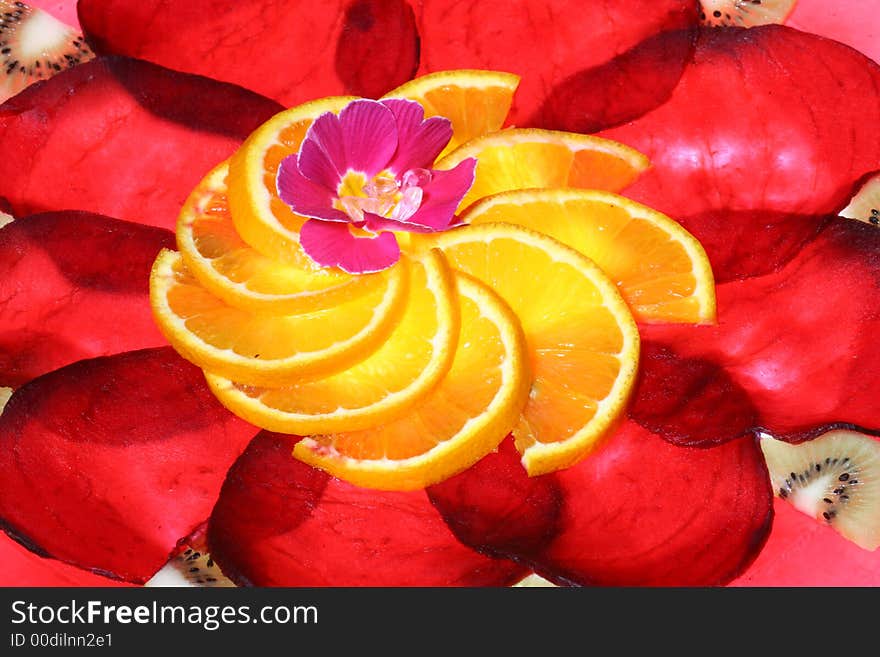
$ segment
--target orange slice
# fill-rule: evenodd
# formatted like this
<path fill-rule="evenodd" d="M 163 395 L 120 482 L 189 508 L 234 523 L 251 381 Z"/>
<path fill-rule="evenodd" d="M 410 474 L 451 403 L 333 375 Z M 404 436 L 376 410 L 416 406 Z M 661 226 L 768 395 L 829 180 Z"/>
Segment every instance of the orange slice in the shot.
<path fill-rule="evenodd" d="M 477 157 L 476 176 L 474 184 L 458 207 L 463 210 L 479 198 L 510 190 L 536 188 L 552 188 L 571 187 L 599 189 L 616 192 L 631 184 L 650 164 L 648 159 L 638 151 L 615 141 L 588 135 L 537 129 L 509 129 L 493 133 L 467 142 L 437 162 L 436 169 L 451 169 L 468 157 Z"/>
<path fill-rule="evenodd" d="M 297 458 L 347 481 L 366 487 L 396 490 L 423 488 L 461 472 L 497 447 L 514 426 L 527 398 L 530 382 L 524 337 L 518 320 L 508 307 L 487 287 L 459 273 L 457 279 L 461 313 L 461 333 L 452 367 L 436 388 L 416 406 L 392 421 L 360 431 L 318 435 L 306 438 L 296 444 L 294 454 Z"/>
<path fill-rule="evenodd" d="M 231 217 L 227 193 L 228 162 L 224 162 L 209 173 L 189 196 L 180 214 L 177 225 L 177 244 L 187 268 L 207 290 L 230 305 L 250 311 L 289 314 L 314 311 L 347 302 L 361 295 L 388 285 L 387 272 L 354 276 L 337 269 L 318 267 L 298 248 L 291 252 L 287 261 L 274 260 L 253 249 L 240 238 Z"/>
<path fill-rule="evenodd" d="M 385 341 L 397 322 L 405 303 L 409 278 L 407 261 L 402 259 L 394 268 L 385 285 L 350 302 L 313 312 L 290 315 L 253 313 L 227 305 L 200 285 L 186 267 L 179 253 L 163 249 L 154 264 L 150 281 L 150 297 L 154 315 L 162 332 L 180 354 L 201 367 L 247 383 L 270 386 L 282 385 L 307 377 L 320 377 L 344 369 L 363 359 Z"/>
<path fill-rule="evenodd" d="M 665 215 L 616 194 L 593 190 L 566 189 L 506 191 L 477 201 L 461 218 L 463 222 L 474 224 L 508 222 L 544 233 L 588 256 L 616 283 L 638 321 L 712 323 L 716 309 L 713 273 L 707 256 L 701 244 L 679 224 Z"/>
<path fill-rule="evenodd" d="M 389 92 L 382 98 L 405 98 L 419 102 L 425 109 L 425 117 L 440 115 L 451 120 L 453 131 L 453 137 L 442 153 L 441 157 L 466 141 L 500 129 L 509 112 L 514 94 L 520 79 L 517 75 L 499 71 L 462 69 L 437 72 L 416 78 Z"/>
<path fill-rule="evenodd" d="M 216 396 L 234 413 L 261 427 L 279 432 L 302 435 L 357 430 L 388 421 L 409 409 L 428 393 L 450 369 L 459 332 L 459 316 L 452 273 L 441 254 L 428 252 L 423 259 L 412 263 L 410 292 L 404 313 L 386 342 L 368 357 L 350 368 L 327 377 L 307 382 L 296 382 L 284 387 L 272 388 L 242 385 L 232 378 L 208 373 L 207 378 Z"/>
<path fill-rule="evenodd" d="M 303 259 L 298 233 L 304 219 L 295 213 L 277 196 L 276 177 L 280 163 L 284 158 L 297 152 L 312 122 L 324 112 L 338 112 L 355 97 L 328 97 L 306 103 L 279 113 L 254 131 L 231 158 L 228 185 L 229 206 L 237 231 L 245 242 L 269 257 L 295 264 Z"/>
<path fill-rule="evenodd" d="M 636 374 L 639 350 L 639 333 L 631 314 L 616 286 L 592 261 L 573 249 L 545 235 L 511 224 L 482 224 L 420 237 L 420 248 L 440 247 L 453 267 L 487 284 L 509 304 L 519 319 L 526 336 L 533 379 L 529 398 L 514 434 L 525 467 L 531 476 L 570 466 L 590 452 L 605 437 L 625 408 Z"/>

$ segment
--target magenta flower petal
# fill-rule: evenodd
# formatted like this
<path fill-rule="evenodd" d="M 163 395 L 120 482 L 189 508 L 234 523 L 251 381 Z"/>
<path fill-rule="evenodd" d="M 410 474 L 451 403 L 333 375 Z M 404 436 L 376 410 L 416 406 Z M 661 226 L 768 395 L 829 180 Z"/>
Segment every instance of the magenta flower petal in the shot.
<path fill-rule="evenodd" d="M 296 213 L 303 216 L 338 222 L 350 222 L 348 215 L 334 208 L 332 204 L 336 196 L 334 191 L 307 178 L 300 171 L 296 154 L 282 159 L 277 176 L 277 188 L 279 196 Z M 323 157 L 320 153 L 316 157 Z"/>
<path fill-rule="evenodd" d="M 429 169 L 443 149 L 452 137 L 452 126 L 450 121 L 444 117 L 434 117 L 424 120 L 424 109 L 416 102 L 403 99 L 382 100 L 382 104 L 389 108 L 395 116 L 398 134 L 398 148 L 388 167 L 399 176 L 409 170 L 419 168 Z"/>
<path fill-rule="evenodd" d="M 0 180 L 4 181 L 0 194 L 8 199 L 17 217 L 50 210 L 85 210 L 136 222 L 174 229 L 180 207 L 204 174 L 233 153 L 240 143 L 257 127 L 283 108 L 279 104 L 240 88 L 196 76 L 180 74 L 143 62 L 121 58 L 102 58 L 75 67 L 31 87 L 5 103 L 0 118 Z"/>
<path fill-rule="evenodd" d="M 344 139 L 339 117 L 330 111 L 318 117 L 309 128 L 302 144 L 297 160 L 300 173 L 315 184 L 324 188 L 334 194 L 340 181 L 348 168 L 348 161 L 345 150 Z"/>
<path fill-rule="evenodd" d="M 362 172 L 370 179 L 387 167 L 398 146 L 397 125 L 393 113 L 380 102 L 369 100 L 357 100 L 347 105 L 339 114 L 339 121 L 345 152 L 345 168 Z M 309 175 L 301 166 L 301 170 L 305 175 Z"/>
<path fill-rule="evenodd" d="M 422 205 L 408 221 L 412 223 L 429 227 L 435 230 L 443 230 L 451 226 L 455 217 L 456 208 L 473 184 L 475 176 L 476 158 L 467 158 L 449 171 L 432 170 L 432 180 L 424 188 L 424 195 Z"/>
<path fill-rule="evenodd" d="M 270 586 L 499 586 L 512 583 L 525 574 L 526 569 L 509 561 L 488 558 L 460 543 L 448 528 L 423 491 L 389 492 L 365 489 L 345 483 L 290 457 L 293 437 L 261 432 L 231 469 L 209 523 L 208 544 L 213 556 L 225 573 L 241 584 Z"/>
<path fill-rule="evenodd" d="M 17 387 L 38 376 L 81 359 L 168 344 L 155 325 L 148 298 L 148 282 L 153 261 L 161 248 L 174 248 L 174 235 L 168 230 L 121 221 L 85 212 L 57 212 L 20 218 L 0 230 L 0 386 Z"/>
<path fill-rule="evenodd" d="M 228 469 L 258 430 L 229 413 L 210 392 L 200 369 L 185 361 L 168 347 L 81 361 L 43 376 L 16 390 L 0 418 L 0 525 L 50 555 L 83 568 L 100 570 L 131 582 L 143 582 L 163 566 L 178 542 L 208 518 Z"/>
<path fill-rule="evenodd" d="M 374 237 L 359 237 L 352 235 L 347 224 L 310 219 L 302 227 L 300 233 L 300 243 L 306 254 L 322 267 L 337 267 L 349 273 L 355 274 L 377 272 L 389 267 L 398 261 L 401 252 L 393 233 L 384 232 Z"/>

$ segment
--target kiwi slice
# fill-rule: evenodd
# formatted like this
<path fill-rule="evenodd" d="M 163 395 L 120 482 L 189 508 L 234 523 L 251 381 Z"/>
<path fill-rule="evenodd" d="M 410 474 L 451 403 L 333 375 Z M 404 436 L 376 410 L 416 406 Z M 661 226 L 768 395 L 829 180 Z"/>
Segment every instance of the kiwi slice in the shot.
<path fill-rule="evenodd" d="M 880 174 L 877 174 L 868 180 L 855 195 L 852 199 L 849 205 L 840 212 L 840 216 L 865 222 L 875 226 L 880 226 Z"/>
<path fill-rule="evenodd" d="M 797 0 L 700 0 L 700 18 L 703 24 L 714 27 L 729 26 L 751 27 L 761 25 L 775 23 L 782 23 L 792 10 Z"/>
<path fill-rule="evenodd" d="M 31 7 L 24 2 L 0 0 L 0 72 L 0 102 L 16 94 L 34 81 L 42 80 L 95 56 L 85 41 L 81 33 L 42 10 Z"/>
<path fill-rule="evenodd" d="M 202 548 L 187 546 L 152 578 L 144 585 L 152 587 L 232 587 L 236 585 L 223 575 L 221 571 L 210 555 Z"/>
<path fill-rule="evenodd" d="M 789 502 L 801 511 L 832 526 L 843 536 L 863 548 L 873 550 L 880 546 L 880 439 L 849 430 L 832 430 L 810 441 L 794 445 L 765 436 L 760 443 L 766 460 L 775 494 Z"/>

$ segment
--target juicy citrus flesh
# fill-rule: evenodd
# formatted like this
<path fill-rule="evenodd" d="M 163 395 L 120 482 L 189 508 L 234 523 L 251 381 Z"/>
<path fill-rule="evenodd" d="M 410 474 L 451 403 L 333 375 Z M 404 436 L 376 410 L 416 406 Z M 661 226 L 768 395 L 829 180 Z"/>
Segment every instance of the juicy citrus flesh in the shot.
<path fill-rule="evenodd" d="M 306 219 L 295 213 L 278 197 L 276 183 L 278 169 L 283 159 L 298 152 L 309 128 L 315 119 L 327 112 L 337 113 L 355 97 L 328 97 L 300 105 L 281 112 L 270 119 L 253 132 L 231 158 L 228 180 L 228 197 L 231 214 L 237 231 L 244 241 L 263 254 L 280 261 L 291 261 L 295 264 L 304 258 L 299 242 L 298 231 Z"/>
<path fill-rule="evenodd" d="M 188 198 L 179 216 L 176 232 L 178 248 L 188 269 L 206 289 L 230 305 L 250 311 L 289 314 L 314 311 L 340 304 L 387 285 L 387 272 L 354 276 L 337 269 L 319 267 L 299 249 L 285 261 L 278 261 L 264 255 L 251 247 L 240 238 L 231 217 L 227 192 L 228 162 L 224 162 L 208 173 Z"/>
<path fill-rule="evenodd" d="M 411 264 L 411 282 L 406 306 L 393 331 L 379 348 L 366 358 L 345 370 L 321 379 L 295 382 L 290 385 L 276 388 L 248 386 L 217 374 L 207 374 L 208 381 L 215 394 L 230 410 L 257 425 L 277 432 L 302 435 L 358 430 L 375 426 L 391 419 L 412 407 L 434 387 L 451 368 L 459 333 L 459 314 L 452 272 L 439 252 L 429 252 Z"/>
<path fill-rule="evenodd" d="M 421 238 L 422 247 L 440 247 L 453 267 L 481 281 L 501 296 L 517 315 L 526 337 L 532 380 L 528 400 L 513 435 L 525 466 L 531 476 L 570 466 L 588 454 L 609 433 L 630 396 L 638 364 L 639 336 L 635 321 L 615 284 L 586 256 L 546 235 L 510 224 L 485 224 L 463 227 Z"/>
<path fill-rule="evenodd" d="M 461 332 L 451 369 L 433 390 L 409 411 L 388 422 L 364 430 L 311 436 L 295 444 L 294 455 L 303 461 L 353 483 L 372 488 L 403 490 L 422 488 L 444 480 L 466 469 L 497 447 L 514 426 L 527 398 L 530 380 L 528 372 L 525 340 L 519 321 L 506 304 L 486 286 L 462 274 L 456 276 L 460 304 Z"/>
<path fill-rule="evenodd" d="M 184 357 L 203 368 L 243 382 L 259 385 L 277 386 L 304 378 L 324 376 L 351 366 L 378 348 L 393 330 L 406 303 L 409 283 L 409 263 L 404 259 L 395 265 L 386 285 L 346 303 L 313 312 L 288 315 L 249 312 L 226 304 L 201 285 L 187 268 L 178 252 L 163 250 L 154 263 L 150 281 L 151 304 L 159 327 L 169 341 Z"/>
<path fill-rule="evenodd" d="M 499 130 L 502 126 L 509 112 L 520 77 L 514 74 L 500 71 L 460 69 L 428 74 L 412 80 L 389 92 L 382 98 L 403 98 L 416 101 L 424 107 L 426 117 L 441 116 L 448 118 L 452 123 L 453 137 L 439 156 L 442 157 L 466 141 Z"/>
<path fill-rule="evenodd" d="M 461 218 L 464 223 L 475 224 L 507 222 L 543 233 L 573 248 L 593 260 L 615 283 L 638 321 L 652 322 L 711 323 L 715 320 L 716 308 L 713 273 L 706 253 L 699 241 L 672 219 L 650 208 L 613 193 L 596 190 L 563 189 L 506 191 L 477 201 Z"/>
<path fill-rule="evenodd" d="M 642 153 L 618 142 L 594 136 L 539 129 L 506 129 L 474 139 L 453 151 L 436 163 L 438 169 L 451 169 L 468 157 L 477 157 L 475 182 L 460 204 L 458 210 L 464 210 L 477 199 L 510 190 L 541 188 L 563 188 L 568 187 L 597 189 L 616 192 L 631 184 L 649 165 L 649 160 Z"/>

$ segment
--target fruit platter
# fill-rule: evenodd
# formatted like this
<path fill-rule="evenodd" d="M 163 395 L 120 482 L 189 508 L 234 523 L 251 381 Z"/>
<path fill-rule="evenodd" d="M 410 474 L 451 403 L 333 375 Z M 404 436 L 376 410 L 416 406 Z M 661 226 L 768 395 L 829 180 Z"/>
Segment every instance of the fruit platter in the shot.
<path fill-rule="evenodd" d="M 880 585 L 880 343 L 880 23 L 867 0 L 730 0 L 536 1 L 360 0 L 256 2 L 209 0 L 0 1 L 0 521 L 1 586 L 476 586 L 759 587 Z"/>

